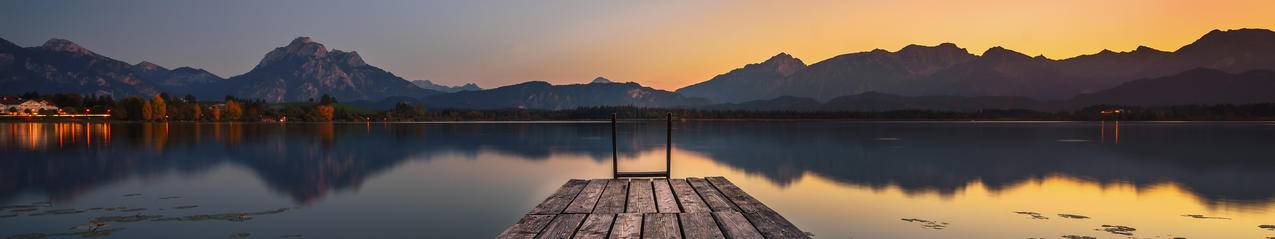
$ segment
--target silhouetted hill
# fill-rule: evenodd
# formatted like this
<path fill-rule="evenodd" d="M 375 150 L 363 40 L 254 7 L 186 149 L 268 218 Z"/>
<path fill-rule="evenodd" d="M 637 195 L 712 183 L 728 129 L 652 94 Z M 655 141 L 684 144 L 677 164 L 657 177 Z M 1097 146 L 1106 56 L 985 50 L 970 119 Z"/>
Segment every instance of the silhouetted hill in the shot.
<path fill-rule="evenodd" d="M 1051 102 L 1039 101 L 1023 97 L 988 96 L 982 97 L 943 96 L 926 96 L 914 97 L 874 92 L 867 92 L 860 94 L 838 97 L 823 103 L 810 98 L 806 98 L 786 96 L 773 99 L 714 105 L 702 107 L 706 109 L 735 110 L 768 111 L 839 111 L 874 112 L 900 110 L 924 110 L 969 112 L 988 109 L 1020 109 L 1047 110 L 1056 108 L 1057 102 Z"/>
<path fill-rule="evenodd" d="M 181 67 L 170 70 L 150 62 L 143 62 L 132 66 L 131 71 L 147 82 L 157 87 L 162 91 L 172 95 L 180 96 L 189 94 L 201 99 L 218 99 L 226 95 L 224 87 L 225 79 L 202 69 L 197 69 L 189 67 Z"/>
<path fill-rule="evenodd" d="M 50 39 L 41 46 L 24 48 L 0 38 L 0 94 L 15 94 L 32 91 L 108 95 L 147 95 L 159 93 L 159 88 L 149 83 L 131 71 L 132 66 L 124 62 L 100 55 L 70 41 L 62 39 Z"/>
<path fill-rule="evenodd" d="M 255 68 L 248 72 L 230 79 L 229 92 L 240 97 L 262 99 L 273 102 L 302 101 L 318 98 L 325 93 L 342 100 L 376 100 L 394 96 L 406 96 L 417 97 L 439 93 L 435 91 L 422 89 L 391 73 L 365 63 L 357 52 L 346 52 L 338 50 L 328 50 L 325 46 L 306 37 L 298 37 L 286 46 L 277 48 L 268 53 Z"/>
<path fill-rule="evenodd" d="M 431 108 L 456 108 L 479 109 L 515 108 L 530 109 L 567 109 L 590 106 L 622 106 L 657 107 L 676 107 L 704 105 L 708 103 L 706 99 L 685 97 L 676 93 L 644 87 L 636 83 L 593 83 L 587 84 L 553 85 L 546 82 L 533 81 L 524 83 L 478 91 L 467 91 L 429 96 L 422 99 L 423 104 Z"/>
<path fill-rule="evenodd" d="M 452 93 L 462 91 L 474 91 L 481 90 L 483 89 L 476 84 L 472 83 L 468 83 L 461 86 L 448 86 L 434 83 L 428 80 L 415 80 L 410 82 L 423 89 L 437 91 L 447 93 Z"/>
<path fill-rule="evenodd" d="M 993 47 L 977 57 L 951 43 L 932 46 L 909 45 L 895 52 L 878 50 L 840 55 L 799 69 L 790 75 L 768 74 L 742 74 L 746 67 L 679 90 L 685 94 L 721 99 L 725 102 L 738 102 L 787 96 L 806 97 L 822 101 L 841 96 L 872 92 L 878 92 L 910 96 L 950 95 L 957 96 L 1018 96 L 1046 100 L 1060 100 L 1113 87 L 1132 80 L 1167 76 L 1200 67 L 1235 73 L 1260 69 L 1275 70 L 1275 32 L 1264 29 L 1240 29 L 1225 31 L 1215 30 L 1172 53 L 1143 47 L 1127 52 L 1102 51 L 1098 53 L 1059 60 L 1030 56 L 1000 47 Z"/>
<path fill-rule="evenodd" d="M 1070 105 L 1081 106 L 1104 104 L 1150 106 L 1213 104 L 1239 104 L 1275 102 L 1275 71 L 1259 70 L 1236 74 L 1214 69 L 1199 68 L 1172 76 L 1135 80 L 1110 89 L 1088 94 L 1083 94 L 1070 101 Z"/>
<path fill-rule="evenodd" d="M 785 53 L 781 53 L 763 62 L 748 65 L 717 76 L 707 81 L 696 84 L 679 89 L 675 92 L 692 97 L 703 97 L 718 103 L 732 103 L 753 100 L 755 96 L 769 94 L 771 89 L 779 86 L 781 80 L 807 66 L 800 60 Z"/>

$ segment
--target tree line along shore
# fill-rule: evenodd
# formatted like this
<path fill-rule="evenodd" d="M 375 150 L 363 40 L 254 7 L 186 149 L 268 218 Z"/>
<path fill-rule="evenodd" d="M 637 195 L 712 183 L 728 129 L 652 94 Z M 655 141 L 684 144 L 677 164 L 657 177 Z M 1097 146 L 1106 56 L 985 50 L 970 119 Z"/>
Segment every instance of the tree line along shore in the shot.
<path fill-rule="evenodd" d="M 661 119 L 670 113 L 681 119 L 730 120 L 1017 120 L 1080 121 L 1105 120 L 1154 121 L 1264 121 L 1275 120 L 1275 103 L 1159 106 L 1148 107 L 1107 105 L 1097 105 L 1071 111 L 1047 112 L 1023 109 L 989 109 L 974 111 L 910 110 L 868 111 L 770 111 L 681 108 L 650 108 L 626 106 L 601 106 L 554 110 L 532 109 L 427 109 L 427 106 L 398 103 L 393 108 L 384 110 L 369 109 L 339 102 L 336 98 L 325 95 L 305 102 L 269 103 L 263 100 L 243 99 L 228 96 L 218 101 L 199 100 L 189 95 L 178 97 L 162 94 L 147 98 L 135 97 L 115 99 L 110 96 L 87 96 L 76 94 L 50 94 L 27 93 L 20 96 L 10 96 L 25 99 L 36 99 L 57 106 L 58 110 L 41 110 L 37 112 L 16 112 L 13 108 L 3 110 L 5 121 L 95 121 L 184 122 L 339 122 L 424 121 L 525 121 L 548 120 L 608 120 L 613 114 L 622 119 Z M 44 117 L 61 115 L 96 115 L 101 117 Z"/>

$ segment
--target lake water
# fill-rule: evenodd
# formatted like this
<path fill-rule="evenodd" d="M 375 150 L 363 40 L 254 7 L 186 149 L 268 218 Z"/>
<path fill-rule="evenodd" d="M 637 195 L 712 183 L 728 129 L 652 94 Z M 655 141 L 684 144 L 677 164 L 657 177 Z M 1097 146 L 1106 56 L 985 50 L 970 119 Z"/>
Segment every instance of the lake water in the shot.
<path fill-rule="evenodd" d="M 308 238 L 484 238 L 496 235 L 569 179 L 609 178 L 611 170 L 610 124 L 603 123 L 540 122 L 534 123 L 226 124 L 0 123 L 0 206 L 0 237 L 31 233 L 57 234 L 88 230 L 90 219 L 108 216 L 139 216 L 109 219 L 97 231 L 124 238 L 225 238 L 245 232 L 253 238 L 303 237 Z M 987 122 L 686 122 L 676 123 L 672 153 L 674 177 L 725 176 L 817 238 L 1059 238 L 1067 234 L 1119 239 L 1127 236 L 1100 230 L 1104 224 L 1136 228 L 1132 235 L 1139 238 L 1275 238 L 1275 231 L 1258 227 L 1275 221 L 1275 123 Z M 664 122 L 620 124 L 619 147 L 623 171 L 662 169 L 665 152 Z M 229 213 L 254 213 L 248 217 L 217 215 Z M 1058 214 L 1084 215 L 1087 219 L 1067 218 Z M 913 218 L 934 222 L 906 221 Z"/>

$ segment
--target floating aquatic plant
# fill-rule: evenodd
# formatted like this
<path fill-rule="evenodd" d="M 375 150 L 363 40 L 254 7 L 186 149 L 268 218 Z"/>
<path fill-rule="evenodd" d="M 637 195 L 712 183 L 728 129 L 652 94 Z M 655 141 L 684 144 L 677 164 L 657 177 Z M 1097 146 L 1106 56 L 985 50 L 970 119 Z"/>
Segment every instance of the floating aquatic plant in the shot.
<path fill-rule="evenodd" d="M 1212 217 L 1203 215 L 1195 214 L 1189 214 L 1185 215 L 1181 215 L 1184 217 L 1187 217 L 1199 219 L 1218 219 L 1229 220 L 1232 218 L 1220 217 Z"/>
<path fill-rule="evenodd" d="M 1118 225 L 1101 225 L 1102 228 L 1096 229 L 1095 230 L 1105 231 L 1110 233 L 1128 236 L 1132 236 L 1134 231 L 1137 229 L 1131 227 Z"/>
<path fill-rule="evenodd" d="M 1060 217 L 1071 219 L 1089 219 L 1090 217 L 1082 215 L 1072 214 L 1056 214 Z"/>
<path fill-rule="evenodd" d="M 1017 211 L 1013 213 L 1024 215 L 1028 215 L 1031 216 L 1031 219 L 1045 220 L 1050 218 L 1045 216 L 1044 216 L 1040 213 L 1036 212 L 1022 211 Z"/>
<path fill-rule="evenodd" d="M 928 229 L 941 230 L 947 227 L 948 223 L 944 222 L 940 222 L 921 219 L 913 218 L 903 218 L 902 221 L 904 221 L 916 223 L 920 223 L 922 227 Z"/>

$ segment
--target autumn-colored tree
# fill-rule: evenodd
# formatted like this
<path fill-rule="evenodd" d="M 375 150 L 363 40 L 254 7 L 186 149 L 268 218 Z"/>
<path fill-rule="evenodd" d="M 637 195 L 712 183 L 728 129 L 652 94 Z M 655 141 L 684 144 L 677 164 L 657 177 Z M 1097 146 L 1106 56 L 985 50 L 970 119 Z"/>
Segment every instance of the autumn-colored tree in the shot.
<path fill-rule="evenodd" d="M 188 104 L 190 120 L 195 121 L 199 121 L 202 117 L 202 112 L 201 107 L 198 103 L 192 102 Z"/>
<path fill-rule="evenodd" d="M 326 121 L 332 121 L 334 117 L 335 110 L 334 106 L 328 105 L 320 105 L 316 107 L 316 109 L 317 113 Z"/>
<path fill-rule="evenodd" d="M 227 120 L 232 121 L 239 120 L 243 114 L 243 110 L 240 104 L 236 101 L 230 100 L 225 103 L 225 109 L 224 116 Z"/>
<path fill-rule="evenodd" d="M 167 120 L 168 112 L 166 103 L 161 95 L 156 95 L 151 101 L 151 106 L 153 107 L 152 112 L 153 119 L 158 121 Z"/>
<path fill-rule="evenodd" d="M 221 121 L 222 117 L 222 111 L 220 108 L 212 107 L 211 107 L 207 110 L 209 110 L 209 119 L 212 121 Z"/>
<path fill-rule="evenodd" d="M 153 109 L 153 107 L 150 101 L 145 101 L 142 103 L 141 110 L 141 114 L 142 120 L 150 121 L 155 119 Z"/>

